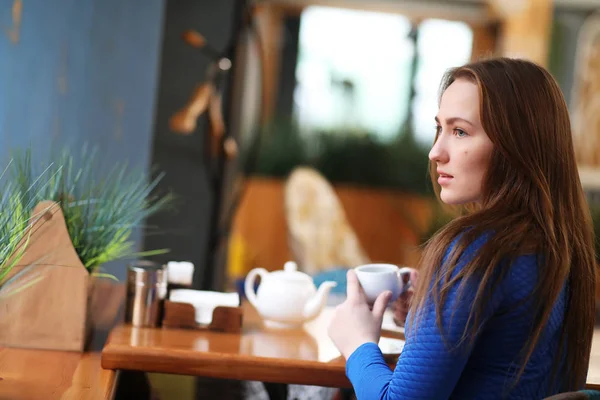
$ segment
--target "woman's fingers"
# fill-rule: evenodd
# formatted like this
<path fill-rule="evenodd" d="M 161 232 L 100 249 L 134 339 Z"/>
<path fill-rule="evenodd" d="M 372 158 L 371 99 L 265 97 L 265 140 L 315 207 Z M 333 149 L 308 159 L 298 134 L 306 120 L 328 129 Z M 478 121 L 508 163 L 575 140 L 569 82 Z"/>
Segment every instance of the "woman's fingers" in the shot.
<path fill-rule="evenodd" d="M 393 312 L 394 322 L 399 326 L 404 326 L 410 308 L 410 304 L 413 296 L 414 290 L 411 288 L 405 293 L 396 300 L 393 305 Z"/>
<path fill-rule="evenodd" d="M 382 320 L 386 308 L 392 296 L 392 292 L 386 290 L 377 297 L 373 306 L 372 313 L 374 317 L 378 320 Z"/>
<path fill-rule="evenodd" d="M 363 289 L 359 281 L 355 271 L 353 269 L 349 269 L 347 273 L 347 301 L 355 303 L 362 302 L 366 302 L 366 297 Z"/>

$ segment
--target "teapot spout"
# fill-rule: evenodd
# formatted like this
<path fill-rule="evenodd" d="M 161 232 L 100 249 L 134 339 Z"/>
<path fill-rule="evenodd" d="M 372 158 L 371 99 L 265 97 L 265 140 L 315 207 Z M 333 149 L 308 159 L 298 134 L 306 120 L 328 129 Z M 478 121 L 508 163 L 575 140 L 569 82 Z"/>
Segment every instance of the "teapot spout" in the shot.
<path fill-rule="evenodd" d="M 337 283 L 333 281 L 324 281 L 319 287 L 316 294 L 310 299 L 306 302 L 304 309 L 304 317 L 306 321 L 313 319 L 319 315 L 326 303 L 327 298 L 331 289 L 337 285 Z"/>

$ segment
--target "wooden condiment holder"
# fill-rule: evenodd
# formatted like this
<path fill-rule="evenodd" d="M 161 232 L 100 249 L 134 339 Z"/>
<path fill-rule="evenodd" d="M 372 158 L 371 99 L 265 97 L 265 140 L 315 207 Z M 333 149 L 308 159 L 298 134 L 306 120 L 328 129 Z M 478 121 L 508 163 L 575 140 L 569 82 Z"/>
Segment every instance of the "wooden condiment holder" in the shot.
<path fill-rule="evenodd" d="M 36 206 L 32 214 L 32 225 L 28 237 L 20 244 L 26 247 L 22 257 L 0 284 L 0 346 L 56 350 L 84 351 L 91 329 L 90 306 L 94 281 L 85 267 L 81 262 L 72 244 L 60 205 L 50 201 L 43 201 Z"/>
<path fill-rule="evenodd" d="M 183 302 L 176 302 L 165 300 L 164 305 L 162 325 L 163 328 L 194 329 L 215 331 L 229 333 L 238 333 L 242 331 L 243 312 L 241 307 L 217 306 L 213 311 L 211 323 L 207 325 L 197 323 L 195 319 L 195 309 L 192 304 Z"/>

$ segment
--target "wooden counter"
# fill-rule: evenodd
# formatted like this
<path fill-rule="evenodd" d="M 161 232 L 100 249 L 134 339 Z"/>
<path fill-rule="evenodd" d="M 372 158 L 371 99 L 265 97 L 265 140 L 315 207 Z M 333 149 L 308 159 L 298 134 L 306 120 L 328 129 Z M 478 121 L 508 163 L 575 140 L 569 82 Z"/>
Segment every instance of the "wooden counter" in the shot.
<path fill-rule="evenodd" d="M 83 353 L 24 349 L 0 347 L 0 400 L 89 400 L 113 399 L 118 373 L 114 371 L 101 369 L 101 351 L 110 330 L 115 324 L 120 316 L 124 299 L 124 286 L 101 280 L 93 302 L 92 314 L 95 324 L 88 352 Z"/>

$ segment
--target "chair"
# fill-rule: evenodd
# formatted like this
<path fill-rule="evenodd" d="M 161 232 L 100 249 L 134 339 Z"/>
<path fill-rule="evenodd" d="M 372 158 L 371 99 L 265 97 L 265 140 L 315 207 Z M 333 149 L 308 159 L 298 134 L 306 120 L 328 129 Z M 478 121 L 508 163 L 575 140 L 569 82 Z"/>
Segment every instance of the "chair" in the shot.
<path fill-rule="evenodd" d="M 288 238 L 292 254 L 301 270 L 313 276 L 331 268 L 340 267 L 346 268 L 368 263 L 369 259 L 359 242 L 347 219 L 342 205 L 333 188 L 325 178 L 312 168 L 304 167 L 298 167 L 292 171 L 286 182 L 284 190 L 284 200 L 286 217 L 288 228 Z"/>

